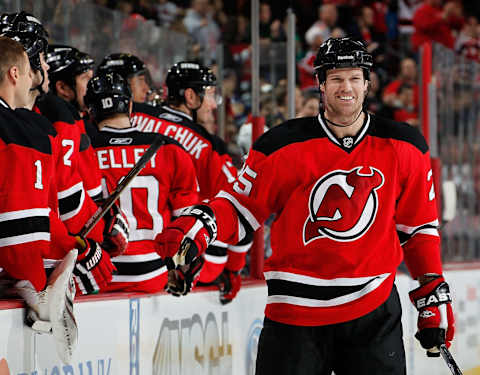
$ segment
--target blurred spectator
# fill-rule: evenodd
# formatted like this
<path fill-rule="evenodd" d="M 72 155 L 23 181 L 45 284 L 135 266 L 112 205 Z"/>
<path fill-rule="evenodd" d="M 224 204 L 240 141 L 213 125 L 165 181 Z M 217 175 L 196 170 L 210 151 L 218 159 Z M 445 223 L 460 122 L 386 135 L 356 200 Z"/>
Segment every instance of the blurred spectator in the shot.
<path fill-rule="evenodd" d="M 467 20 L 458 37 L 455 44 L 455 51 L 466 58 L 480 62 L 480 47 L 479 28 L 479 24 L 478 19 L 474 16 L 470 16 Z"/>
<path fill-rule="evenodd" d="M 423 0 L 397 0 L 398 4 L 398 27 L 401 40 L 408 40 L 408 44 L 414 30 L 413 23 L 413 16 L 417 8 L 422 4 Z"/>
<path fill-rule="evenodd" d="M 237 139 L 237 144 L 242 150 L 244 154 L 247 154 L 251 147 L 252 143 L 252 114 L 248 115 L 246 122 L 239 128 Z M 268 128 L 265 123 L 265 117 L 261 116 L 259 122 L 260 120 L 260 125 L 264 127 L 264 132 L 268 131 Z"/>
<path fill-rule="evenodd" d="M 173 23 L 178 15 L 182 13 L 182 9 L 178 7 L 175 3 L 167 0 L 157 0 L 157 4 L 155 6 L 156 16 L 159 26 L 165 27 L 169 28 Z"/>
<path fill-rule="evenodd" d="M 368 91 L 365 101 L 365 106 L 366 110 L 370 112 L 381 116 L 390 117 L 386 111 L 385 105 L 381 97 L 381 91 L 382 87 L 380 81 L 379 75 L 374 71 L 370 71 L 370 77 Z"/>
<path fill-rule="evenodd" d="M 138 0 L 136 1 L 136 5 L 134 8 L 134 13 L 140 14 L 142 16 L 146 19 L 157 19 L 157 13 L 151 2 L 151 0 Z"/>
<path fill-rule="evenodd" d="M 299 112 L 298 112 L 296 117 L 309 117 L 318 115 L 318 114 L 320 110 L 319 95 L 310 92 L 310 93 L 305 94 L 304 99 L 303 106 Z"/>
<path fill-rule="evenodd" d="M 394 111 L 394 120 L 400 122 L 405 122 L 413 126 L 418 126 L 419 122 L 418 113 L 414 106 L 414 98 L 413 89 L 412 85 L 408 84 L 404 84 L 399 87 L 398 93 L 398 98 L 402 106 Z"/>
<path fill-rule="evenodd" d="M 424 43 L 429 41 L 441 43 L 447 47 L 453 49 L 455 40 L 454 29 L 459 30 L 463 24 L 462 11 L 461 5 L 456 2 L 451 1 L 446 3 L 442 9 L 442 4 L 443 0 L 424 0 L 424 2 L 416 11 L 413 18 L 414 31 L 412 35 L 412 47 L 415 52 Z"/>
<path fill-rule="evenodd" d="M 339 37 L 343 35 L 343 30 L 336 27 L 338 16 L 337 7 L 332 4 L 324 4 L 318 8 L 318 20 L 309 28 L 305 34 L 305 40 L 309 48 L 305 56 L 299 61 L 298 66 L 300 88 L 303 90 L 317 90 L 317 85 L 313 74 L 314 72 L 313 65 L 318 48 L 323 42 L 334 34 Z"/>
<path fill-rule="evenodd" d="M 220 39 L 221 35 L 219 27 L 213 19 L 212 8 L 209 0 L 192 0 L 191 7 L 186 11 L 186 15 L 183 22 L 188 32 L 195 41 L 196 43 L 196 52 L 203 58 L 206 65 L 210 65 L 216 57 L 216 49 Z"/>
<path fill-rule="evenodd" d="M 411 86 L 413 89 L 413 96 L 414 104 L 415 108 L 418 108 L 419 94 L 419 88 L 417 82 L 417 68 L 415 60 L 411 58 L 405 58 L 401 60 L 400 67 L 400 72 L 398 78 L 389 83 L 385 88 L 383 92 L 383 102 L 387 105 L 394 108 L 399 108 L 403 106 L 403 105 L 399 97 L 399 91 L 401 86 L 406 84 Z"/>
<path fill-rule="evenodd" d="M 273 21 L 271 11 L 270 4 L 266 2 L 261 2 L 259 6 L 259 34 L 261 42 L 269 42 L 270 38 L 271 29 L 270 28 Z"/>
<path fill-rule="evenodd" d="M 307 31 L 305 35 L 307 40 L 307 35 L 313 35 L 311 36 L 321 35 L 324 41 L 331 36 L 333 29 L 337 27 L 338 15 L 337 7 L 332 4 L 322 4 L 318 9 L 318 19 Z M 310 44 L 309 40 L 306 42 Z M 314 31 L 311 30 L 314 29 Z"/>

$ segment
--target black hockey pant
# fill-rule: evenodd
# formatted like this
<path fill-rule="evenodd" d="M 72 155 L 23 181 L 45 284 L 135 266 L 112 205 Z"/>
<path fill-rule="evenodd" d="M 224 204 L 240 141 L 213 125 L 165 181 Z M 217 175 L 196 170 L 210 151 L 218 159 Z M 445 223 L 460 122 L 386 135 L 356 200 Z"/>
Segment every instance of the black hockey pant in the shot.
<path fill-rule="evenodd" d="M 406 375 L 405 353 L 402 339 L 401 308 L 399 297 L 395 286 L 386 302 L 370 313 L 353 321 L 325 326 L 309 327 L 295 326 L 278 323 L 266 318 L 259 340 L 256 367 L 256 375 L 329 375 L 333 372 L 337 375 Z"/>

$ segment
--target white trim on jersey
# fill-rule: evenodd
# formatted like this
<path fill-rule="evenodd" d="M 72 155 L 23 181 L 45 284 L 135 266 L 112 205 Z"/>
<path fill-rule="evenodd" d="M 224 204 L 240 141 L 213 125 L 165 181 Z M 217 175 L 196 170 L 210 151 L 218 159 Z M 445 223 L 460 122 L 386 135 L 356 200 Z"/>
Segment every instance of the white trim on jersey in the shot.
<path fill-rule="evenodd" d="M 7 212 L 4 213 L 0 213 L 0 222 L 3 221 L 13 220 L 31 217 L 42 216 L 46 216 L 48 217 L 50 212 L 50 208 L 35 208 L 31 209 L 27 209 Z"/>
<path fill-rule="evenodd" d="M 330 140 L 340 146 L 341 145 L 340 143 L 330 130 L 325 124 L 322 119 L 321 114 L 318 114 L 317 118 L 321 126 L 327 135 Z"/>
<path fill-rule="evenodd" d="M 183 112 L 175 110 L 167 106 L 162 106 L 163 109 L 170 112 L 174 113 L 180 116 L 182 116 L 188 119 L 193 122 L 193 118 L 187 114 Z"/>
<path fill-rule="evenodd" d="M 317 117 L 321 126 L 327 135 L 330 140 L 338 145 L 342 146 L 341 145 L 337 138 L 327 125 L 324 122 L 320 113 Z M 355 141 L 354 144 L 358 144 L 365 136 L 369 127 L 370 123 L 370 116 L 367 112 L 366 115 L 366 119 L 365 123 L 362 128 Z"/>
<path fill-rule="evenodd" d="M 386 273 L 374 276 L 362 277 L 350 278 L 346 278 L 324 279 L 288 272 L 280 271 L 269 271 L 264 272 L 265 280 L 270 280 L 275 279 L 299 283 L 305 284 L 313 286 L 353 286 L 365 284 L 375 278 L 378 278 L 384 280 L 390 275 L 390 273 Z"/>
<path fill-rule="evenodd" d="M 22 235 L 0 238 L 0 247 L 2 247 L 22 244 L 25 243 L 39 241 L 50 241 L 50 232 L 36 232 Z"/>
<path fill-rule="evenodd" d="M 418 226 L 409 226 L 402 224 L 396 224 L 396 228 L 397 230 L 410 235 L 411 234 L 420 228 L 426 226 L 431 226 L 438 227 L 439 223 L 438 219 Z M 435 228 L 431 228 L 429 229 L 433 229 Z M 437 234 L 438 236 L 438 231 Z"/>
<path fill-rule="evenodd" d="M 356 140 L 354 143 L 355 144 L 359 143 L 364 137 L 369 127 L 370 121 L 370 116 L 367 112 L 366 114 L 367 118 L 365 126 L 363 128 L 359 134 L 357 135 Z"/>
<path fill-rule="evenodd" d="M 134 131 L 138 131 L 139 130 L 135 127 L 125 128 L 116 128 L 110 127 L 107 125 L 100 130 L 103 131 L 104 131 L 116 133 L 129 133 Z"/>
<path fill-rule="evenodd" d="M 125 263 L 135 263 L 144 262 L 161 259 L 161 257 L 156 253 L 149 253 L 145 254 L 123 255 L 112 257 L 112 262 Z"/>
<path fill-rule="evenodd" d="M 260 226 L 259 222 L 257 220 L 254 215 L 233 196 L 222 189 L 215 197 L 224 198 L 230 201 L 233 205 L 243 216 L 253 228 L 253 230 L 257 230 Z"/>
<path fill-rule="evenodd" d="M 218 247 L 227 248 L 229 245 L 228 244 L 218 240 L 216 240 L 210 245 Z"/>
<path fill-rule="evenodd" d="M 240 246 L 238 245 L 230 245 L 228 246 L 228 250 L 236 253 L 247 253 L 250 248 L 252 244 L 250 241 L 249 243 Z"/>
<path fill-rule="evenodd" d="M 372 280 L 364 286 L 364 288 L 355 292 L 326 300 L 307 298 L 285 295 L 273 295 L 267 297 L 267 304 L 272 304 L 277 303 L 288 304 L 306 307 L 331 307 L 340 305 L 354 301 L 366 295 L 379 287 L 387 278 L 391 274 L 387 273 L 375 277 L 365 278 L 357 278 L 351 279 L 343 278 L 328 280 L 320 279 L 299 275 L 294 275 L 302 279 L 316 280 L 317 284 L 312 284 L 310 285 L 323 286 L 342 286 L 359 285 L 357 281 L 364 280 Z M 279 272 L 284 274 L 288 274 L 290 273 Z M 332 281 L 333 281 L 333 284 L 327 284 Z"/>
<path fill-rule="evenodd" d="M 218 264 L 225 264 L 227 261 L 228 256 L 218 256 L 207 254 L 206 253 L 203 255 L 205 260 L 211 263 Z"/>
<path fill-rule="evenodd" d="M 164 273 L 167 272 L 167 268 L 168 267 L 164 266 L 160 268 L 149 273 L 138 275 L 113 275 L 112 282 L 139 282 L 155 278 L 155 277 L 159 276 Z"/>
<path fill-rule="evenodd" d="M 80 211 L 85 199 L 85 191 L 83 186 L 83 182 L 80 182 L 65 190 L 61 191 L 57 193 L 58 200 L 67 199 L 76 193 L 81 191 L 80 199 L 78 203 L 74 209 L 70 211 L 60 215 L 59 216 L 62 221 L 65 221 L 75 216 Z M 61 212 L 61 206 L 60 209 Z"/>
<path fill-rule="evenodd" d="M 95 197 L 97 195 L 102 194 L 102 188 L 101 184 L 96 187 L 92 189 L 86 191 L 90 197 Z"/>

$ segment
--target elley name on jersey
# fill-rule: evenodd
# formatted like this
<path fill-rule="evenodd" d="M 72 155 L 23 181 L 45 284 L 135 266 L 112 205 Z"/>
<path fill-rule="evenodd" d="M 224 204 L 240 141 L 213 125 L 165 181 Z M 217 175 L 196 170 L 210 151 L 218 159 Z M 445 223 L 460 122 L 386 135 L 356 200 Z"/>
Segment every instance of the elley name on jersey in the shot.
<path fill-rule="evenodd" d="M 141 157 L 146 151 L 149 147 L 137 147 L 133 148 L 112 149 L 95 150 L 98 158 L 98 164 L 100 169 L 121 168 L 131 168 L 139 161 Z M 149 163 L 152 168 L 156 168 L 156 155 L 155 153 L 148 163 Z M 128 138 L 118 138 L 123 140 L 128 141 Z"/>

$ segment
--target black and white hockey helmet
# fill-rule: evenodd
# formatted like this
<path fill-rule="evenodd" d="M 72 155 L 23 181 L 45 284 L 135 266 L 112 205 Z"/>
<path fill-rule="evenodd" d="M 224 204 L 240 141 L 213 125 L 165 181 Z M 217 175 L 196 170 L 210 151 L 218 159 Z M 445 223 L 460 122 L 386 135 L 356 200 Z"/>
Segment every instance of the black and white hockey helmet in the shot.
<path fill-rule="evenodd" d="M 216 77 L 210 69 L 195 62 L 191 62 L 183 61 L 185 62 L 180 62 L 172 66 L 168 71 L 166 78 L 166 84 L 168 91 L 168 100 L 174 102 L 180 102 L 184 101 L 184 93 L 186 88 L 192 88 L 198 95 L 203 96 L 206 87 L 212 86 L 216 86 Z"/>
<path fill-rule="evenodd" d="M 29 58 L 32 69 L 41 71 L 41 66 L 40 53 L 46 53 L 48 44 L 48 34 L 47 32 L 39 20 L 32 15 L 23 11 L 18 13 L 5 13 L 0 16 L 0 35 L 16 40 L 22 44 Z"/>
<path fill-rule="evenodd" d="M 56 81 L 63 81 L 73 88 L 75 88 L 75 77 L 94 68 L 94 61 L 92 57 L 86 53 L 80 51 L 76 48 L 64 45 L 49 45 L 47 54 L 46 61 L 50 67 L 48 72 L 52 91 L 55 90 Z"/>
<path fill-rule="evenodd" d="M 87 85 L 87 91 L 83 101 L 89 109 L 93 120 L 97 123 L 116 114 L 129 114 L 129 105 L 132 99 L 132 95 L 127 81 L 121 75 L 114 73 L 99 73 L 90 80 Z"/>
<path fill-rule="evenodd" d="M 98 67 L 97 70 L 98 73 L 110 73 L 114 72 L 120 75 L 125 79 L 127 79 L 133 76 L 145 74 L 147 73 L 147 68 L 144 62 L 134 55 L 126 53 L 115 53 L 106 56 L 102 61 Z"/>
<path fill-rule="evenodd" d="M 373 65 L 373 58 L 362 42 L 354 40 L 348 37 L 342 38 L 331 38 L 325 41 L 319 48 L 314 63 L 314 69 L 320 83 L 326 82 L 326 72 L 331 69 L 350 68 L 362 68 L 366 80 L 369 80 L 369 73 Z"/>

